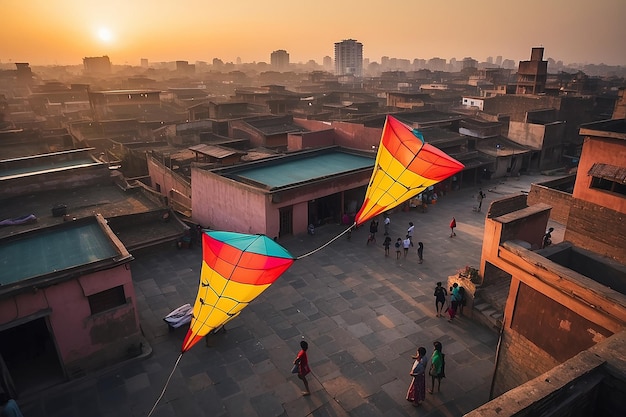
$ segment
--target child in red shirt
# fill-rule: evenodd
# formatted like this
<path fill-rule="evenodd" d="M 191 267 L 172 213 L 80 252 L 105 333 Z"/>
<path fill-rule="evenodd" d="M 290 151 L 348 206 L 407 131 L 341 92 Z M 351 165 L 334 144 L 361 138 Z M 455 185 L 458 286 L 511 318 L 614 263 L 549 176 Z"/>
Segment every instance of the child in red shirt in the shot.
<path fill-rule="evenodd" d="M 311 372 L 310 368 L 308 364 L 308 359 L 306 351 L 308 350 L 308 344 L 305 340 L 300 342 L 301 349 L 294 361 L 294 365 L 298 365 L 298 378 L 302 380 L 306 390 L 302 392 L 303 396 L 310 396 L 310 391 L 306 375 Z"/>

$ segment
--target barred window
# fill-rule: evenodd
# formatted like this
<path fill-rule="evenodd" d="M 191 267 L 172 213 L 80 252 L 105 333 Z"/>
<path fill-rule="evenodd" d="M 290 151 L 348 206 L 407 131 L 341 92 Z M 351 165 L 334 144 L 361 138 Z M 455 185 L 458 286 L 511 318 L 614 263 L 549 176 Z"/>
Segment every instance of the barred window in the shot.
<path fill-rule="evenodd" d="M 88 296 L 88 299 L 92 315 L 123 305 L 126 303 L 125 295 L 123 286 L 119 286 Z"/>

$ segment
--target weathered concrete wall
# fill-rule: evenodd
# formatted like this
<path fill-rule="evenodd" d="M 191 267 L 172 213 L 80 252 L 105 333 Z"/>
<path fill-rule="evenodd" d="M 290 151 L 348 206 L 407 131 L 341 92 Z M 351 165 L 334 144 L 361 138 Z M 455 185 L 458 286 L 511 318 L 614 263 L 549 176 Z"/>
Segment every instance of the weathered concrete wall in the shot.
<path fill-rule="evenodd" d="M 289 134 L 287 139 L 288 145 L 288 151 L 294 151 L 312 148 L 317 148 L 335 145 L 335 139 L 334 130 L 330 129 L 319 131 L 295 134 Z"/>
<path fill-rule="evenodd" d="M 569 217 L 570 207 L 572 201 L 572 197 L 571 193 L 560 191 L 545 184 L 532 184 L 527 200 L 529 205 L 543 203 L 552 207 L 550 214 L 550 219 L 564 225 L 567 223 Z"/>
<path fill-rule="evenodd" d="M 518 143 L 532 148 L 537 150 L 542 148 L 545 135 L 545 125 L 511 121 L 509 124 L 509 138 Z"/>
<path fill-rule="evenodd" d="M 499 246 L 497 250 L 487 255 L 487 261 L 496 267 L 511 274 L 512 278 L 506 306 L 501 349 L 499 350 L 493 386 L 494 395 L 499 395 L 541 374 L 626 327 L 626 296 L 556 263 L 536 253 L 508 242 Z"/>
<path fill-rule="evenodd" d="M 371 151 L 373 146 L 379 147 L 382 129 L 378 128 L 365 127 L 360 124 L 332 121 L 334 122 L 324 122 L 301 119 L 294 119 L 295 123 L 312 131 L 319 130 L 326 130 L 330 128 L 334 130 L 334 144 L 345 147 L 354 149 L 367 150 Z"/>
<path fill-rule="evenodd" d="M 615 211 L 605 207 L 573 198 L 571 204 L 564 240 L 569 241 L 577 246 L 616 260 L 622 264 L 626 264 L 626 213 Z"/>
<path fill-rule="evenodd" d="M 626 415 L 626 402 L 622 401 L 626 393 L 626 360 L 623 347 L 626 342 L 626 332 L 621 332 L 613 336 L 522 385 L 516 387 L 465 415 L 465 417 L 500 417 L 504 416 L 531 417 L 548 413 L 554 417 L 576 417 L 597 416 L 616 417 Z M 531 351 L 526 358 L 527 362 L 532 362 Z"/>
<path fill-rule="evenodd" d="M 35 292 L 24 292 L 0 301 L 0 324 L 5 324 L 25 318 L 50 308 L 49 320 L 52 332 L 59 355 L 69 377 L 80 375 L 127 358 L 127 351 L 138 348 L 141 335 L 135 295 L 130 269 L 121 265 L 114 268 L 85 275 L 47 287 L 40 288 Z M 123 286 L 127 304 L 92 315 L 88 296 L 117 286 Z"/>

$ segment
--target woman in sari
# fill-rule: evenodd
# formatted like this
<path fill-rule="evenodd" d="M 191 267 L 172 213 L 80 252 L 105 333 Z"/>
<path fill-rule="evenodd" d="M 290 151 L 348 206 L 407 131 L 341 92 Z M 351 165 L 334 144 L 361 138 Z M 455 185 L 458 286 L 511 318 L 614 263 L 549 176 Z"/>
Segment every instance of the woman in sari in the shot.
<path fill-rule="evenodd" d="M 426 353 L 426 349 L 423 347 L 419 347 L 417 351 L 417 355 L 411 357 L 415 360 L 411 369 L 410 375 L 412 376 L 412 381 L 409 387 L 406 398 L 407 400 L 412 402 L 414 406 L 419 406 L 424 401 L 426 389 L 425 376 L 425 372 L 427 364 Z"/>

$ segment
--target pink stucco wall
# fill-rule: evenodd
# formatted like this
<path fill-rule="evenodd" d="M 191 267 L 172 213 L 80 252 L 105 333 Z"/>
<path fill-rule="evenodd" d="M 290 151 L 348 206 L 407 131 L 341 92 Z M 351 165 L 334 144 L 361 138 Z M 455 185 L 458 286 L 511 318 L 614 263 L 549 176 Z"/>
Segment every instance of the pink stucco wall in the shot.
<path fill-rule="evenodd" d="M 363 186 L 368 183 L 371 174 L 367 172 L 353 176 L 336 179 L 297 188 L 288 192 L 281 192 L 279 202 L 273 202 L 270 194 L 264 191 L 220 176 L 198 168 L 192 168 L 192 209 L 194 221 L 212 229 L 254 234 L 259 233 L 272 237 L 278 236 L 280 228 L 280 208 L 292 206 L 293 218 L 292 225 L 294 234 L 305 233 L 308 225 L 308 201 Z"/>
<path fill-rule="evenodd" d="M 119 342 L 118 334 L 107 339 L 106 335 L 98 335 L 95 327 L 98 322 L 106 321 L 110 323 L 124 318 L 123 328 L 127 337 L 140 334 L 139 320 L 136 304 L 136 299 L 130 270 L 123 265 L 114 268 L 89 274 L 34 291 L 22 293 L 0 301 L 0 324 L 6 324 L 29 316 L 43 310 L 50 309 L 49 320 L 59 353 L 65 364 L 78 361 L 105 348 L 107 344 Z M 123 306 L 97 314 L 92 317 L 87 296 L 115 287 L 123 284 L 127 303 Z"/>
<path fill-rule="evenodd" d="M 335 139 L 334 131 L 331 129 L 318 131 L 305 133 L 289 134 L 287 139 L 288 151 L 292 151 L 330 146 L 334 145 Z"/>
<path fill-rule="evenodd" d="M 330 128 L 334 129 L 334 144 L 348 148 L 364 150 L 373 150 L 372 146 L 379 146 L 382 133 L 382 128 L 365 127 L 360 124 L 333 121 L 329 125 L 329 122 L 325 122 L 301 119 L 294 119 L 294 122 L 298 125 L 313 131 L 320 130 L 326 130 Z"/>
<path fill-rule="evenodd" d="M 156 162 L 149 157 L 148 156 L 147 161 L 148 170 L 152 185 L 155 189 L 157 182 L 160 186 L 160 193 L 166 197 L 170 197 L 170 190 L 174 190 L 186 196 L 191 196 L 191 186 L 178 175 L 166 168 L 161 164 Z"/>
<path fill-rule="evenodd" d="M 267 234 L 267 225 L 262 219 L 266 219 L 266 200 L 270 198 L 261 191 L 254 188 L 220 176 L 198 168 L 192 168 L 192 205 L 193 221 L 211 229 L 256 234 Z"/>

